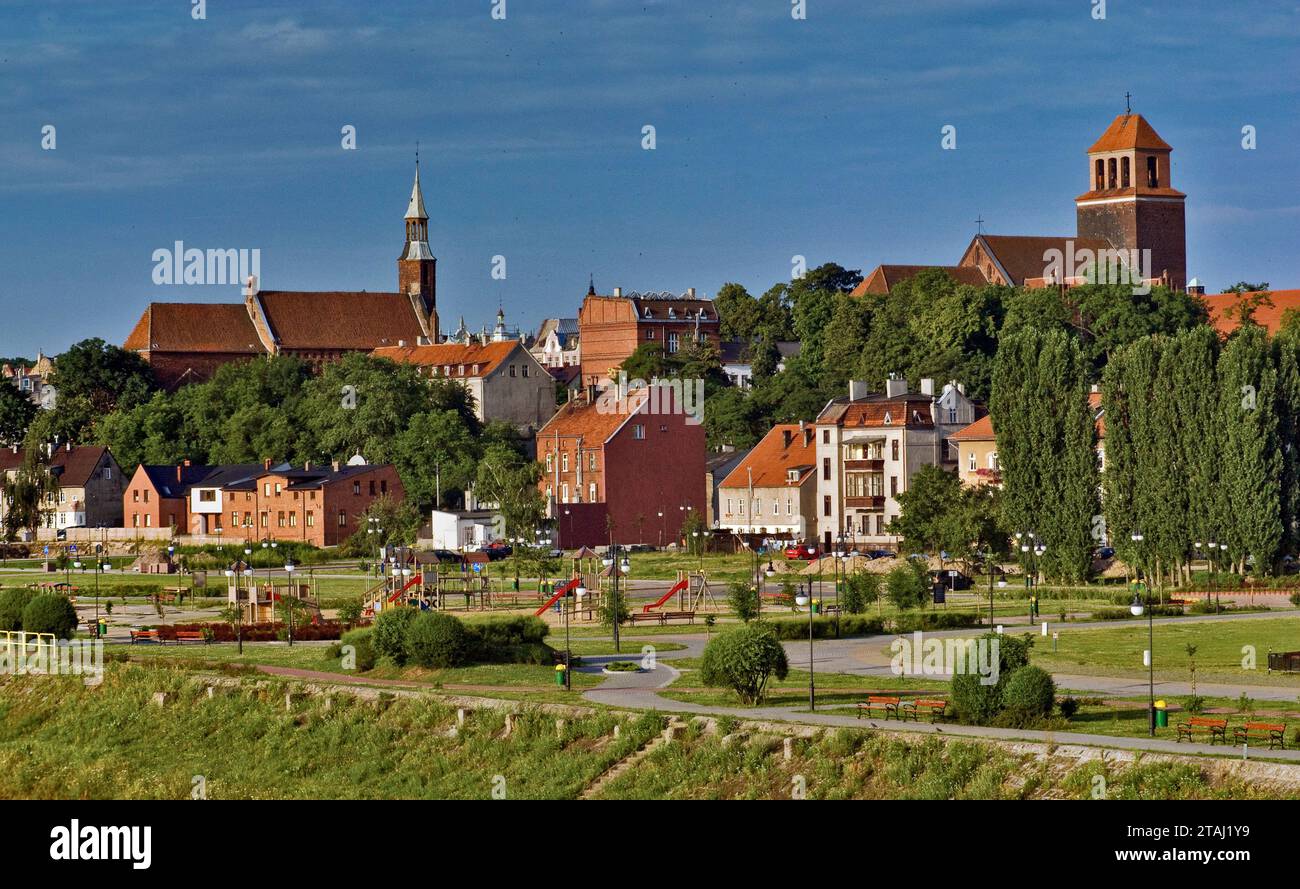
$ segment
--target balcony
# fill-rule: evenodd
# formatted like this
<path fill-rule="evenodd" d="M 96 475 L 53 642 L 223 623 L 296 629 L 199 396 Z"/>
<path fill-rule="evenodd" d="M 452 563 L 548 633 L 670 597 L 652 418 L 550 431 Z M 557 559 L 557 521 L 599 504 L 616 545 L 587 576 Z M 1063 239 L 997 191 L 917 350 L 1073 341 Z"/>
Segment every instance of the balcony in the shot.
<path fill-rule="evenodd" d="M 883 511 L 885 506 L 885 498 L 882 494 L 875 496 L 847 496 L 844 501 L 846 508 L 857 509 L 876 512 Z"/>
<path fill-rule="evenodd" d="M 844 467 L 846 471 L 884 472 L 884 459 L 846 459 L 844 462 Z"/>

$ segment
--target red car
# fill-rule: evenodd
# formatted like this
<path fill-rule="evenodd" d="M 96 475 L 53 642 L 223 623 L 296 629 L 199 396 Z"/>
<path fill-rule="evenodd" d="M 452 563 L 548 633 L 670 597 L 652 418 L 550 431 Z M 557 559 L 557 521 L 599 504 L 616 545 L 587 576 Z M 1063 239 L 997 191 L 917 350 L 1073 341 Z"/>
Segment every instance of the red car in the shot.
<path fill-rule="evenodd" d="M 785 549 L 784 554 L 787 559 L 810 560 L 816 559 L 818 555 L 818 548 L 814 545 L 803 543 L 791 545 Z"/>

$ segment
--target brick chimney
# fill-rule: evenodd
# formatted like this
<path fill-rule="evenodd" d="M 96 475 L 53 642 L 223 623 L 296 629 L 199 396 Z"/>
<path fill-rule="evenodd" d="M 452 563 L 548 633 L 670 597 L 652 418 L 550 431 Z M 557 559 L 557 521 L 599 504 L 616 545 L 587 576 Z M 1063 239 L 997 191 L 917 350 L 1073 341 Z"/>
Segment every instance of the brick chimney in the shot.
<path fill-rule="evenodd" d="M 788 448 L 790 447 L 793 437 L 792 431 L 788 429 L 783 429 L 783 447 Z"/>
<path fill-rule="evenodd" d="M 339 460 L 335 460 L 331 462 L 331 467 L 333 472 L 336 473 L 340 472 L 341 466 Z"/>
<path fill-rule="evenodd" d="M 271 459 L 268 458 L 264 460 L 264 470 L 269 471 L 271 468 L 272 463 Z"/>

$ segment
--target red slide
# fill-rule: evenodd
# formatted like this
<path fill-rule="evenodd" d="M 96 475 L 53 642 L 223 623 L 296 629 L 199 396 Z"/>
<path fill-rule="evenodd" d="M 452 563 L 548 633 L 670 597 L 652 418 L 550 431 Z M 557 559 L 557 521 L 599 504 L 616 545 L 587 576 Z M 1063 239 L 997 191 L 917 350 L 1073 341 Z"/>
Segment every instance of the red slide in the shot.
<path fill-rule="evenodd" d="M 535 616 L 540 616 L 549 608 L 572 589 L 579 585 L 580 579 L 575 578 L 558 588 L 552 597 L 535 612 Z"/>
<path fill-rule="evenodd" d="M 422 574 L 413 574 L 410 580 L 402 587 L 388 598 L 388 602 L 393 603 L 398 599 L 409 589 L 414 585 L 422 582 Z"/>
<path fill-rule="evenodd" d="M 644 606 L 642 611 L 647 613 L 664 605 L 673 595 L 688 588 L 688 579 L 683 579 L 675 584 L 665 595 L 655 602 Z"/>

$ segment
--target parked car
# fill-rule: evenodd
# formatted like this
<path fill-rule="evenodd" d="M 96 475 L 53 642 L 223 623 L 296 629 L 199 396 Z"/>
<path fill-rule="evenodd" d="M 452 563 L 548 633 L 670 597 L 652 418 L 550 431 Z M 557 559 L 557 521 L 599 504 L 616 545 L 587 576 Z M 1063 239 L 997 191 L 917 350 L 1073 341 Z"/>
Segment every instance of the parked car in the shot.
<path fill-rule="evenodd" d="M 512 554 L 513 550 L 511 546 L 501 541 L 494 541 L 481 545 L 479 551 L 487 556 L 490 561 L 495 561 L 506 558 Z"/>
<path fill-rule="evenodd" d="M 894 552 L 888 550 L 878 549 L 872 549 L 865 552 L 862 554 L 868 559 L 891 558 L 895 556 Z"/>
<path fill-rule="evenodd" d="M 967 575 L 956 569 L 945 569 L 941 570 L 933 570 L 929 572 L 932 583 L 941 583 L 950 590 L 955 591 L 968 590 L 973 587 L 973 580 Z"/>
<path fill-rule="evenodd" d="M 806 543 L 798 543 L 787 547 L 784 552 L 785 558 L 797 560 L 811 560 L 817 558 L 818 554 L 818 548 L 814 545 Z"/>
<path fill-rule="evenodd" d="M 652 552 L 656 551 L 656 547 L 653 545 L 644 543 L 629 544 L 625 548 L 628 552 L 635 553 Z"/>

